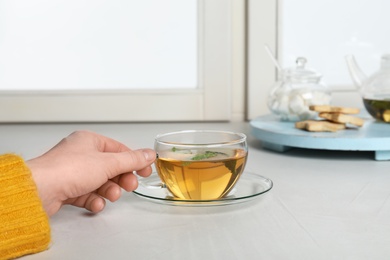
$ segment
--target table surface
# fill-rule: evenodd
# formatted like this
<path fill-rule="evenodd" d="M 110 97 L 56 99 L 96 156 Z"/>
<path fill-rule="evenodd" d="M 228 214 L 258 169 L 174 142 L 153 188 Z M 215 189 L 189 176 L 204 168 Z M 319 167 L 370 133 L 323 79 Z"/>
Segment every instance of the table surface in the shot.
<path fill-rule="evenodd" d="M 154 138 L 158 133 L 189 129 L 217 129 L 243 132 L 248 134 L 249 154 L 246 170 L 260 174 L 271 179 L 275 185 L 271 191 L 248 202 L 230 205 L 209 207 L 191 207 L 164 205 L 144 200 L 131 193 L 124 193 L 121 199 L 114 203 L 109 203 L 102 213 L 94 215 L 75 207 L 65 206 L 51 220 L 53 240 L 50 249 L 41 253 L 24 257 L 26 259 L 190 259 L 390 259 L 390 162 L 373 160 L 373 152 L 316 150 L 296 148 L 283 153 L 263 149 L 259 140 L 250 135 L 249 122 L 223 123 L 154 123 L 120 124 L 0 124 L 0 153 L 16 152 L 28 159 L 39 155 L 53 146 L 63 137 L 75 130 L 88 129 L 114 138 L 133 148 L 152 147 Z"/>

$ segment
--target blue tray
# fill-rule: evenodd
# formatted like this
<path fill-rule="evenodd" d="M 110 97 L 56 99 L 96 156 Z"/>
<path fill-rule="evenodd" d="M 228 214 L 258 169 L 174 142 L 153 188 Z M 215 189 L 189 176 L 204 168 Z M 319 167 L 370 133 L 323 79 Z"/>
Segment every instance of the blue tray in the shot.
<path fill-rule="evenodd" d="M 359 116 L 365 119 L 365 124 L 361 127 L 351 127 L 345 130 L 341 130 L 336 132 L 310 132 L 295 128 L 294 122 L 282 121 L 277 117 L 273 115 L 264 115 L 256 118 L 250 122 L 251 132 L 256 138 L 261 140 L 262 147 L 276 151 L 283 152 L 295 147 L 298 148 L 304 148 L 334 150 L 365 151 L 375 151 L 375 160 L 390 160 L 390 123 L 386 123 L 377 121 L 368 115 Z"/>

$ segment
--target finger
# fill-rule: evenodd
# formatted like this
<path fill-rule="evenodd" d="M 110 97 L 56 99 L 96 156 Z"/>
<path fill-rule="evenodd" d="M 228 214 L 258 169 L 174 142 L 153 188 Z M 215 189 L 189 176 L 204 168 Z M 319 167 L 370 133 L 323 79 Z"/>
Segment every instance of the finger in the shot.
<path fill-rule="evenodd" d="M 138 185 L 138 181 L 136 176 L 132 173 L 127 173 L 120 175 L 118 179 L 118 184 L 125 190 L 129 192 L 134 190 L 137 189 Z"/>
<path fill-rule="evenodd" d="M 107 199 L 112 202 L 113 202 L 119 199 L 121 195 L 121 190 L 120 186 L 116 183 L 110 180 L 104 184 L 97 190 L 97 194 Z"/>
<path fill-rule="evenodd" d="M 84 208 L 94 213 L 97 213 L 103 210 L 105 206 L 106 202 L 105 201 L 102 197 L 95 193 L 90 193 L 67 201 L 64 203 L 79 207 Z"/>
<path fill-rule="evenodd" d="M 110 180 L 118 184 L 120 187 L 129 192 L 134 190 L 137 189 L 138 185 L 138 180 L 136 176 L 132 173 L 125 173 L 120 175 Z"/>
<path fill-rule="evenodd" d="M 118 153 L 107 153 L 101 154 L 106 157 L 103 161 L 106 162 L 105 168 L 107 169 L 108 179 L 112 179 L 118 175 L 124 173 L 136 171 L 149 167 L 153 163 L 156 158 L 156 154 L 154 150 L 150 149 L 141 149 L 139 150 L 129 151 Z"/>
<path fill-rule="evenodd" d="M 152 171 L 152 167 L 150 166 L 147 167 L 137 171 L 137 175 L 144 177 L 147 177 L 151 175 Z"/>
<path fill-rule="evenodd" d="M 92 199 L 91 200 L 87 200 L 88 204 L 85 205 L 85 208 L 90 211 L 94 213 L 96 213 L 101 212 L 104 208 L 106 204 L 106 201 L 101 197 L 97 195 Z M 90 198 L 92 196 L 91 194 Z"/>

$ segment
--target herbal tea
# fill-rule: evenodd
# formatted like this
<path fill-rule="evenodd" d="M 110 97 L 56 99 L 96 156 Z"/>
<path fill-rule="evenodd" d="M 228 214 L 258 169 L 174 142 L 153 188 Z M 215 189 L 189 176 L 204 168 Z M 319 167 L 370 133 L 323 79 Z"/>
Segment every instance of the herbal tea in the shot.
<path fill-rule="evenodd" d="M 375 118 L 389 123 L 390 121 L 390 99 L 379 100 L 365 99 L 364 97 L 363 102 L 365 107 L 371 116 Z"/>
<path fill-rule="evenodd" d="M 161 179 L 174 196 L 181 199 L 192 200 L 208 200 L 220 198 L 228 194 L 238 180 L 242 173 L 245 166 L 247 153 L 242 149 L 225 149 L 219 148 L 207 150 L 191 150 L 179 149 L 174 147 L 173 149 L 160 151 L 156 164 L 157 171 Z"/>

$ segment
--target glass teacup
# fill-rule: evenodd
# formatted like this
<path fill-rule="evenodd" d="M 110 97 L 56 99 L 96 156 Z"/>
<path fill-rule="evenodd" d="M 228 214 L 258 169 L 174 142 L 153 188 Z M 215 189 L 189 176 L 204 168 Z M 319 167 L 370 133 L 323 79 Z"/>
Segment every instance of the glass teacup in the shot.
<path fill-rule="evenodd" d="M 246 138 L 246 134 L 225 131 L 203 130 L 189 130 L 187 131 L 174 132 L 158 135 L 155 140 L 155 149 L 158 155 L 155 165 L 158 174 L 161 180 L 175 198 L 187 200 L 213 200 L 221 198 L 225 196 L 230 192 L 237 182 L 242 174 L 245 167 L 248 152 Z"/>

